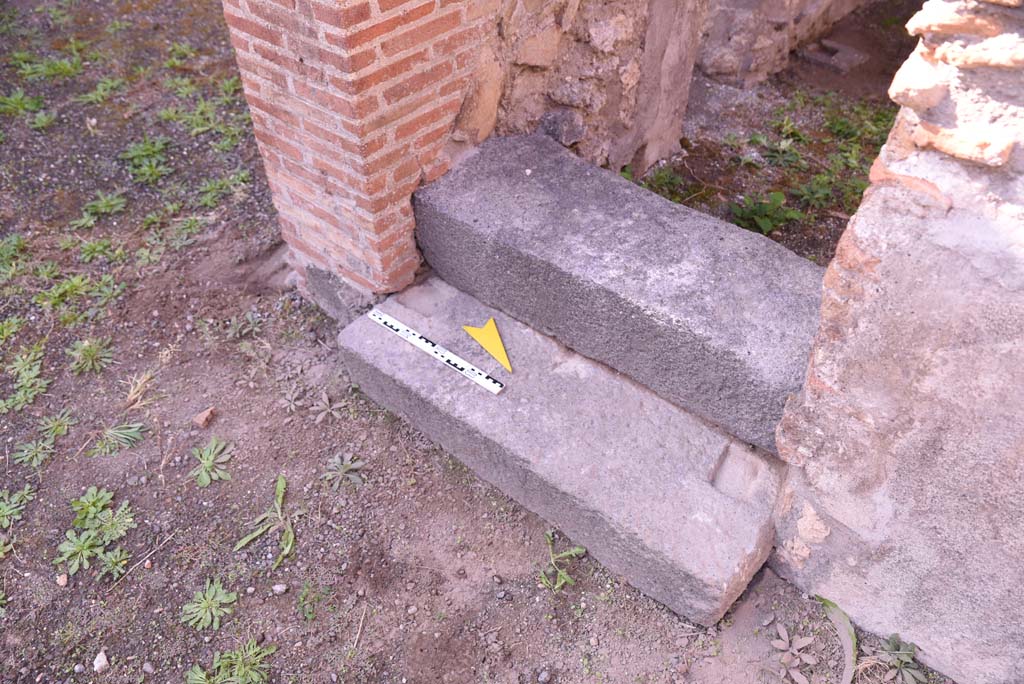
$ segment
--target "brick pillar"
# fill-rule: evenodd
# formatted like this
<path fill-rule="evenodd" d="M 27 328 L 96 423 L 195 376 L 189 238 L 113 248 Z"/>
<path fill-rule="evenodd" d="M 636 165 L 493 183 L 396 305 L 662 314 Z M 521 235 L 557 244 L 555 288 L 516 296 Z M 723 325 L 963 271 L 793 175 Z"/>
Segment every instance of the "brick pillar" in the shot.
<path fill-rule="evenodd" d="M 468 0 L 223 0 L 224 11 L 239 65 L 257 139 L 291 259 L 304 287 L 312 269 L 340 275 L 364 290 L 380 293 L 398 290 L 410 283 L 420 262 L 413 236 L 411 193 L 423 181 L 430 181 L 448 168 L 441 152 L 460 106 L 479 35 L 478 25 L 466 16 Z"/>

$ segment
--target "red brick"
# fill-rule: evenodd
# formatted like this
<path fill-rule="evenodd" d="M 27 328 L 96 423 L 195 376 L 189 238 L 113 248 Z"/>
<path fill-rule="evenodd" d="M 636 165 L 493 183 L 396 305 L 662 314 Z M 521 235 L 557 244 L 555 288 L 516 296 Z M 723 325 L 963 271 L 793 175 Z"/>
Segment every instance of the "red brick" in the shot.
<path fill-rule="evenodd" d="M 333 132 L 307 119 L 303 123 L 303 127 L 318 139 L 335 146 L 350 154 L 357 155 L 361 158 L 369 157 L 381 150 L 385 146 L 387 136 L 383 134 L 354 140 Z"/>
<path fill-rule="evenodd" d="M 363 96 L 358 96 L 354 98 L 347 98 L 337 95 L 329 88 L 312 86 L 304 82 L 296 81 L 293 85 L 297 96 L 330 112 L 339 114 L 350 119 L 361 120 L 378 109 L 376 98 Z"/>
<path fill-rule="evenodd" d="M 414 1 L 416 0 L 377 0 L 377 4 L 381 12 L 385 13 Z"/>
<path fill-rule="evenodd" d="M 474 26 L 439 40 L 432 45 L 432 54 L 436 57 L 447 57 L 456 53 L 461 48 L 477 40 L 479 36 L 479 29 Z"/>
<path fill-rule="evenodd" d="M 296 127 L 299 125 L 299 120 L 290 112 L 257 96 L 253 95 L 247 93 L 246 98 L 251 107 L 265 113 L 269 116 Z"/>
<path fill-rule="evenodd" d="M 424 151 L 430 145 L 440 142 L 445 141 L 450 133 L 453 121 L 448 121 L 443 125 L 428 132 L 423 135 L 414 142 L 414 147 L 418 150 Z"/>
<path fill-rule="evenodd" d="M 405 262 L 396 265 L 381 277 L 381 282 L 375 287 L 375 292 L 380 293 L 392 292 L 400 290 L 412 284 L 415 279 L 417 271 L 422 263 L 418 252 L 413 251 Z"/>
<path fill-rule="evenodd" d="M 328 6 L 317 4 L 313 5 L 313 15 L 317 20 L 342 29 L 348 29 L 356 25 L 369 20 L 371 16 L 371 10 L 368 2 L 364 2 L 357 5 L 348 7 Z"/>
<path fill-rule="evenodd" d="M 257 23 L 245 18 L 226 12 L 225 13 L 225 20 L 228 25 L 235 30 L 277 46 L 282 46 L 281 36 L 277 33 Z"/>
<path fill-rule="evenodd" d="M 406 222 L 401 225 L 395 230 L 379 236 L 371 236 L 368 242 L 368 246 L 374 251 L 382 253 L 394 248 L 393 247 L 409 237 L 414 231 L 414 223 L 410 222 Z"/>
<path fill-rule="evenodd" d="M 421 64 L 427 62 L 428 52 L 424 50 L 403 58 L 355 79 L 345 79 L 335 78 L 331 79 L 331 84 L 345 92 L 353 93 L 371 89 L 375 86 L 393 79 L 410 71 Z"/>
<path fill-rule="evenodd" d="M 251 51 L 251 43 L 245 36 L 237 32 L 230 31 L 229 34 L 231 43 L 236 53 L 241 52 L 245 53 Z"/>
<path fill-rule="evenodd" d="M 352 54 L 324 48 L 319 48 L 319 58 L 322 62 L 331 66 L 341 72 L 346 73 L 355 73 L 371 65 L 376 59 L 376 53 L 374 49 L 370 48 L 358 53 Z"/>
<path fill-rule="evenodd" d="M 271 63 L 292 74 L 311 80 L 323 80 L 323 70 L 314 64 L 308 64 L 301 59 L 297 59 L 274 48 L 260 44 L 256 44 L 253 49 L 259 57 Z"/>
<path fill-rule="evenodd" d="M 330 33 L 324 34 L 327 42 L 347 50 L 351 50 L 393 32 L 397 29 L 430 15 L 435 10 L 435 0 L 428 1 L 407 10 L 399 14 L 382 20 L 377 23 L 358 31 L 340 35 Z"/>
<path fill-rule="evenodd" d="M 439 96 L 444 97 L 456 93 L 462 94 L 465 90 L 469 81 L 468 77 L 464 76 L 459 76 L 449 80 L 440 88 Z"/>
<path fill-rule="evenodd" d="M 413 236 L 413 232 L 409 231 L 407 235 L 403 239 L 399 239 L 391 251 L 383 254 L 380 260 L 380 267 L 386 273 L 391 271 L 395 267 L 408 261 L 416 252 L 415 242 Z"/>
<path fill-rule="evenodd" d="M 403 145 L 394 149 L 389 150 L 374 159 L 363 162 L 358 169 L 359 172 L 367 176 L 371 176 L 385 169 L 389 169 L 397 165 L 399 161 L 407 157 L 410 152 L 408 146 Z"/>
<path fill-rule="evenodd" d="M 420 172 L 421 168 L 417 159 L 410 157 L 397 166 L 393 171 L 391 175 L 392 180 L 396 182 L 402 181 L 414 174 Z"/>
<path fill-rule="evenodd" d="M 395 130 L 395 140 L 400 141 L 410 137 L 437 122 L 457 114 L 462 103 L 456 100 L 452 100 L 445 103 L 440 106 L 426 112 L 398 126 Z"/>
<path fill-rule="evenodd" d="M 283 71 L 266 66 L 260 60 L 244 54 L 236 54 L 236 60 L 240 70 L 247 79 L 254 76 L 272 83 L 279 88 L 283 90 L 287 90 L 287 77 Z"/>
<path fill-rule="evenodd" d="M 303 155 L 301 150 L 268 130 L 264 128 L 258 128 L 254 130 L 254 135 L 259 142 L 279 153 L 299 162 L 303 161 Z"/>
<path fill-rule="evenodd" d="M 432 93 L 424 93 L 416 99 L 411 98 L 403 102 L 386 108 L 377 113 L 374 117 L 364 122 L 366 131 L 384 130 L 391 124 L 436 101 L 437 97 Z"/>
<path fill-rule="evenodd" d="M 461 23 L 461 12 L 457 10 L 425 23 L 386 40 L 381 43 L 382 52 L 386 56 L 390 56 L 411 48 L 429 43 L 432 39 L 453 29 Z"/>
<path fill-rule="evenodd" d="M 287 35 L 295 35 L 316 36 L 316 29 L 309 21 L 300 16 L 293 10 L 286 10 L 277 5 L 270 4 L 257 0 L 248 0 L 248 6 L 251 13 L 271 26 L 277 31 Z"/>
<path fill-rule="evenodd" d="M 452 73 L 452 64 L 446 61 L 435 65 L 427 70 L 409 77 L 384 91 L 384 99 L 389 104 L 393 104 L 401 100 L 430 88 Z"/>

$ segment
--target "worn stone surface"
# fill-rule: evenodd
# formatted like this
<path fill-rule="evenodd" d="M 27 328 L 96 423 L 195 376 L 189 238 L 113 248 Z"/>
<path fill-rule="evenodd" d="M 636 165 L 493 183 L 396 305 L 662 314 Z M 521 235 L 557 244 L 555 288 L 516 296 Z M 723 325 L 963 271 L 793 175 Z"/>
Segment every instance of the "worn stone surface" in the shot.
<path fill-rule="evenodd" d="M 338 343 L 352 378 L 372 399 L 403 417 L 496 486 L 554 524 L 614 572 L 684 616 L 708 626 L 719 619 L 762 564 L 772 544 L 771 507 L 778 489 L 774 459 L 765 457 L 619 375 L 471 298 L 434 277 L 384 301 L 379 308 L 508 384 L 502 395 L 494 396 L 364 316 L 342 330 Z M 464 323 L 485 321 L 494 316 L 516 372 L 505 372 L 460 329 Z"/>
<path fill-rule="evenodd" d="M 573 349 L 622 371 L 671 401 L 707 419 L 740 438 L 768 449 L 774 449 L 774 431 L 787 395 L 800 387 L 818 315 L 822 270 L 766 238 L 660 198 L 607 171 L 590 166 L 541 135 L 489 140 L 473 157 L 439 181 L 416 193 L 417 238 L 430 265 L 451 284 L 555 337 Z"/>
<path fill-rule="evenodd" d="M 884 634 L 895 632 L 918 645 L 921 660 L 959 681 L 975 684 L 1017 684 L 1024 681 L 1024 623 L 1012 616 L 1024 600 L 1024 343 L 1024 71 L 998 59 L 986 65 L 966 64 L 949 57 L 968 44 L 1024 34 L 1024 16 L 993 4 L 930 0 L 908 26 L 923 37 L 909 75 L 900 71 L 890 92 L 905 105 L 871 173 L 872 186 L 845 233 L 826 274 L 821 319 L 803 391 L 788 404 L 778 432 L 779 455 L 792 464 L 777 507 L 778 549 L 771 563 L 805 591 L 835 600 L 862 628 Z"/>

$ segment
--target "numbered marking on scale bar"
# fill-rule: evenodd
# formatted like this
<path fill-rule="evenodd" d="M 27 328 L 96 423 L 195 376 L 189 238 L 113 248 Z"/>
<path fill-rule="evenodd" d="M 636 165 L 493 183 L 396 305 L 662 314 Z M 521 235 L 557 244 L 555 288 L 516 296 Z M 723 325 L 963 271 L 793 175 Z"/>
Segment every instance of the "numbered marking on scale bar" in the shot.
<path fill-rule="evenodd" d="M 432 356 L 467 378 L 496 395 L 504 389 L 505 385 L 450 351 L 378 309 L 374 308 L 369 313 L 370 319 L 399 336 L 414 346 Z"/>

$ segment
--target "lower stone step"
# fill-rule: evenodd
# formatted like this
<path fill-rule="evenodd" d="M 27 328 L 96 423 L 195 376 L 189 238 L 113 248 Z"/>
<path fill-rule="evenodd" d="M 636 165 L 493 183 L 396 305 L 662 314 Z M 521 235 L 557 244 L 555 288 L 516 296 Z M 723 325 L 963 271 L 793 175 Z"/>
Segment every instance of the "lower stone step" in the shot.
<path fill-rule="evenodd" d="M 435 277 L 381 302 L 378 308 L 507 384 L 504 392 L 495 396 L 363 315 L 346 327 L 338 338 L 351 378 L 369 397 L 407 420 L 484 478 L 560 529 L 603 564 L 641 590 L 691 620 L 707 625 L 717 622 L 767 558 L 774 537 L 770 513 L 780 479 L 775 460 L 730 437 L 609 368 L 577 354 L 511 318 L 485 306 Z M 508 374 L 462 330 L 462 325 L 481 325 L 494 316 L 515 372 Z"/>

